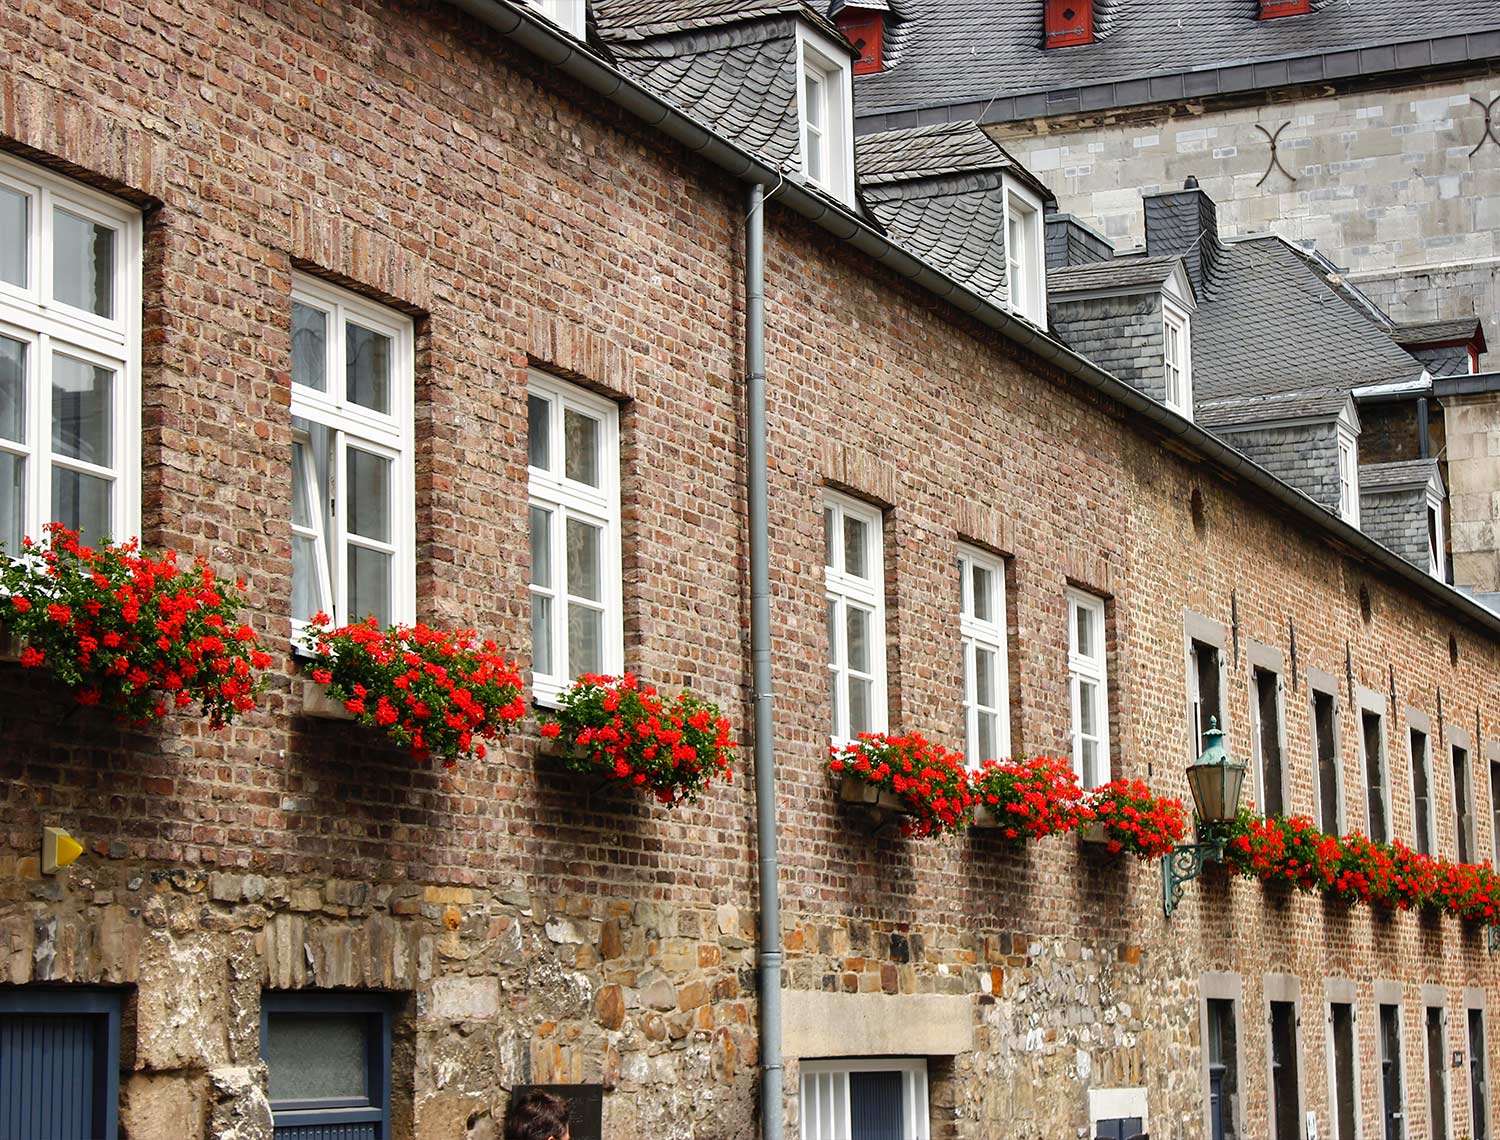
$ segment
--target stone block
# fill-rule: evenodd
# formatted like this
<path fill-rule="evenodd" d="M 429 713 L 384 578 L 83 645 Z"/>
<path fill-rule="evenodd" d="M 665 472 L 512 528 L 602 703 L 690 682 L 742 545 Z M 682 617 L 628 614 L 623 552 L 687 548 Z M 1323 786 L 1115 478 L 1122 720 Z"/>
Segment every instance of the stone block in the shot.
<path fill-rule="evenodd" d="M 856 1055 L 954 1055 L 968 1052 L 973 1046 L 973 1000 L 966 994 L 905 994 L 804 992 L 787 992 L 784 999 L 783 1052 L 792 1058 Z M 962 987 L 961 979 L 939 979 L 955 981 Z"/>
<path fill-rule="evenodd" d="M 273 1123 L 267 1092 L 268 1076 L 264 1063 L 250 1066 L 212 1068 L 208 1072 L 209 1104 L 207 1135 L 213 1140 L 273 1140 Z"/>
<path fill-rule="evenodd" d="M 489 1020 L 497 1016 L 500 1008 L 500 984 L 497 978 L 457 976 L 436 979 L 432 984 L 429 995 L 429 1013 L 433 1018 L 450 1021 Z"/>
<path fill-rule="evenodd" d="M 123 1079 L 120 1092 L 119 1125 L 121 1140 L 162 1140 L 169 1137 L 190 1138 L 200 1136 L 204 1128 L 207 1110 L 208 1078 L 202 1074 L 154 1075 L 136 1072 Z"/>
<path fill-rule="evenodd" d="M 136 1067 L 149 1072 L 223 1065 L 228 1059 L 226 1029 L 229 1019 L 226 997 L 226 977 L 223 947 L 202 937 L 180 944 L 168 933 L 155 931 L 144 941 L 137 994 Z"/>

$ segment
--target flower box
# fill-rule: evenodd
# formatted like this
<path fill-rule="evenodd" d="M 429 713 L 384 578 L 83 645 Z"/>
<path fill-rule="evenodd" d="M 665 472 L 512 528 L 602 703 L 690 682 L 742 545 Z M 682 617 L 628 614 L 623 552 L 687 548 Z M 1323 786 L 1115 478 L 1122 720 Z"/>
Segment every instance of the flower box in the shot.
<path fill-rule="evenodd" d="M 304 678 L 301 683 L 303 715 L 313 718 L 342 721 L 353 721 L 356 717 L 345 708 L 343 703 L 331 695 L 324 686 L 320 685 L 309 678 Z"/>
<path fill-rule="evenodd" d="M 1084 824 L 1077 829 L 1081 843 L 1103 846 L 1107 844 L 1109 840 L 1104 824 L 1097 821 L 1093 821 Z"/>
<path fill-rule="evenodd" d="M 882 733 L 864 733 L 848 744 L 831 746 L 827 766 L 838 782 L 840 799 L 885 814 L 899 816 L 902 833 L 910 837 L 924 838 L 959 832 L 970 824 L 974 802 L 963 757 L 914 733 L 895 737 Z"/>
<path fill-rule="evenodd" d="M 874 786 L 852 775 L 845 774 L 839 786 L 839 799 L 844 802 L 871 806 L 879 810 L 900 814 L 909 814 L 909 805 L 905 799 L 891 791 Z"/>

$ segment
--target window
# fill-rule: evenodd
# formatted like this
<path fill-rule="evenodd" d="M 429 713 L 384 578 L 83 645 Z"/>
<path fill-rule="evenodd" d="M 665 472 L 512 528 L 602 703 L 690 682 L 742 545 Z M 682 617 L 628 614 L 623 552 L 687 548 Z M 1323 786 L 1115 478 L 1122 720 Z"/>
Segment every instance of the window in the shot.
<path fill-rule="evenodd" d="M 1226 998 L 1209 998 L 1207 1004 L 1208 1102 L 1211 1140 L 1238 1140 L 1238 1128 L 1237 1031 L 1234 1000 Z"/>
<path fill-rule="evenodd" d="M 1400 1021 L 1400 1006 L 1393 1004 L 1380 1004 L 1379 1009 L 1381 1100 L 1383 1121 L 1382 1140 L 1404 1140 L 1404 1087 L 1402 1067 L 1402 1037 Z"/>
<path fill-rule="evenodd" d="M 1330 1102 L 1334 1130 L 1332 1140 L 1358 1140 L 1358 1093 L 1354 1004 L 1346 1002 L 1330 1003 L 1329 1015 L 1332 1061 L 1329 1072 L 1331 1081 Z"/>
<path fill-rule="evenodd" d="M 1164 299 L 1163 303 L 1165 382 L 1165 403 L 1190 420 L 1193 416 L 1193 402 L 1188 315 Z"/>
<path fill-rule="evenodd" d="M 534 371 L 528 377 L 528 457 L 531 576 L 530 586 L 533 688 L 538 699 L 551 700 L 582 673 L 619 674 L 623 669 L 623 619 L 619 483 L 619 410 L 612 402 Z"/>
<path fill-rule="evenodd" d="M 801 1134 L 804 1140 L 929 1140 L 929 1117 L 926 1060 L 860 1058 L 834 1061 L 810 1060 L 801 1063 Z"/>
<path fill-rule="evenodd" d="M 1005 191 L 1007 282 L 1010 310 L 1040 328 L 1046 328 L 1045 265 L 1041 225 L 1042 213 L 1040 201 L 1008 182 Z"/>
<path fill-rule="evenodd" d="M 1414 838 L 1416 851 L 1423 854 L 1433 854 L 1433 831 L 1430 758 L 1430 746 L 1428 734 L 1413 725 L 1409 730 L 1413 788 Z"/>
<path fill-rule="evenodd" d="M 1000 559 L 967 547 L 961 547 L 958 562 L 960 577 L 960 629 L 962 641 L 967 762 L 973 766 L 985 759 L 1007 756 L 1010 752 L 1007 665 L 1006 613 L 1004 567 Z"/>
<path fill-rule="evenodd" d="M 261 1056 L 269 1071 L 269 1094 L 276 1140 L 316 1135 L 357 1135 L 367 1140 L 390 1140 L 391 1002 L 385 995 L 344 992 L 267 992 L 262 995 Z"/>
<path fill-rule="evenodd" d="M 877 509 L 846 496 L 828 492 L 824 508 L 826 606 L 831 697 L 831 737 L 837 742 L 852 740 L 862 733 L 886 730 L 885 644 L 884 635 L 884 582 L 881 515 Z"/>
<path fill-rule="evenodd" d="M 292 355 L 291 417 L 293 436 L 291 492 L 293 551 L 292 614 L 294 636 L 311 616 L 323 610 L 339 623 L 360 621 L 372 615 L 382 626 L 415 619 L 415 551 L 412 422 L 413 362 L 411 321 L 398 313 L 310 277 L 295 276 L 291 299 Z"/>
<path fill-rule="evenodd" d="M 1495 866 L 1500 866 L 1500 746 L 1492 745 L 1487 748 L 1491 805 L 1492 841 L 1492 860 Z"/>
<path fill-rule="evenodd" d="M 0 542 L 8 552 L 18 552 L 23 535 L 41 539 L 45 523 L 56 520 L 80 531 L 86 542 L 133 537 L 139 528 L 141 224 L 139 212 L 40 168 L 0 155 Z"/>
<path fill-rule="evenodd" d="M 1336 705 L 1333 693 L 1316 689 L 1312 691 L 1314 741 L 1316 750 L 1319 796 L 1319 826 L 1326 834 L 1337 835 L 1343 834 L 1343 815 L 1341 777 L 1336 720 Z"/>
<path fill-rule="evenodd" d="M 1388 801 L 1385 782 L 1385 769 L 1383 717 L 1380 712 L 1367 708 L 1361 708 L 1361 740 L 1366 777 L 1368 837 L 1377 842 L 1389 842 L 1391 835 L 1388 820 Z"/>
<path fill-rule="evenodd" d="M 1208 745 L 1207 733 L 1216 724 L 1220 730 L 1226 730 L 1221 697 L 1222 654 L 1218 646 L 1189 637 L 1188 648 L 1189 691 L 1191 703 L 1192 759 L 1196 759 Z"/>
<path fill-rule="evenodd" d="M 1255 668 L 1252 672 L 1254 699 L 1256 750 L 1261 783 L 1261 807 L 1267 817 L 1287 814 L 1282 755 L 1281 685 L 1279 674 L 1267 669 Z"/>
<path fill-rule="evenodd" d="M 1471 1140 L 1489 1140 L 1489 1109 L 1486 1055 L 1487 1046 L 1483 1010 L 1471 1007 L 1467 1012 L 1469 1083 L 1470 1094 Z"/>
<path fill-rule="evenodd" d="M 846 205 L 854 205 L 851 93 L 851 60 L 845 51 L 799 24 L 797 44 L 802 81 L 798 90 L 801 131 L 802 174 L 809 181 Z"/>
<path fill-rule="evenodd" d="M 585 0 L 523 0 L 524 3 L 576 38 L 581 39 L 585 36 L 586 5 Z"/>
<path fill-rule="evenodd" d="M 117 1124 L 121 996 L 109 990 L 8 988 L 0 991 L 0 1135 L 17 1140 L 116 1140 Z"/>
<path fill-rule="evenodd" d="M 1270 1007 L 1271 1085 L 1273 1098 L 1274 1140 L 1300 1140 L 1302 1135 L 1298 1059 L 1297 1008 L 1295 1003 L 1287 1001 L 1271 1001 Z"/>
<path fill-rule="evenodd" d="M 1427 500 L 1427 520 L 1429 573 L 1440 581 L 1446 578 L 1446 554 L 1444 536 L 1443 507 L 1441 498 L 1429 493 Z"/>
<path fill-rule="evenodd" d="M 1475 846 L 1473 832 L 1473 817 L 1471 805 L 1469 749 L 1459 742 L 1455 731 L 1453 738 L 1451 753 L 1453 777 L 1456 837 L 1456 852 L 1459 863 L 1471 863 L 1475 861 Z"/>
<path fill-rule="evenodd" d="M 1355 437 L 1341 425 L 1338 431 L 1337 444 L 1339 487 L 1339 517 L 1354 526 L 1360 526 L 1360 513 L 1357 444 Z"/>
<path fill-rule="evenodd" d="M 854 75 L 879 74 L 883 69 L 883 49 L 886 11 L 861 11 L 852 7 L 844 7 L 836 17 L 837 26 L 860 53 L 853 67 Z"/>
<path fill-rule="evenodd" d="M 1045 11 L 1045 47 L 1052 48 L 1088 44 L 1094 41 L 1093 20 L 1093 0 L 1046 0 Z"/>
<path fill-rule="evenodd" d="M 1076 590 L 1068 590 L 1070 701 L 1074 769 L 1084 788 L 1094 788 L 1110 781 L 1110 757 L 1104 603 L 1102 599 Z"/>
<path fill-rule="evenodd" d="M 1449 1140 L 1448 1116 L 1448 1055 L 1446 1039 L 1445 1010 L 1439 1006 L 1426 1006 L 1425 1011 L 1426 1053 L 1427 1068 L 1428 1140 Z"/>

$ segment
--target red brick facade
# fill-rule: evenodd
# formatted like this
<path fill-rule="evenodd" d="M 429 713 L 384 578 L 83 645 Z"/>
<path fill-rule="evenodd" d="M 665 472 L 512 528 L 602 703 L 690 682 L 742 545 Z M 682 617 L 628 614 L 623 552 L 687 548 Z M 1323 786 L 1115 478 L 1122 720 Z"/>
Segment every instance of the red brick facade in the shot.
<path fill-rule="evenodd" d="M 937 844 L 870 835 L 838 802 L 823 766 L 827 718 L 820 494 L 829 485 L 884 507 L 890 724 L 962 744 L 954 556 L 960 539 L 1007 555 L 1013 750 L 1036 754 L 1068 750 L 1066 586 L 1107 596 L 1114 770 L 1185 794 L 1184 610 L 1233 626 L 1226 702 L 1232 751 L 1249 753 L 1247 644 L 1284 652 L 1290 805 L 1313 811 L 1308 667 L 1338 679 L 1347 804 L 1363 812 L 1351 683 L 1385 695 L 1396 834 L 1413 832 L 1403 713 L 1408 705 L 1473 735 L 1479 851 L 1493 851 L 1483 745 L 1500 737 L 1500 640 L 1398 585 L 1226 481 L 1093 393 L 773 205 L 768 212 L 768 353 L 778 781 L 787 990 L 968 995 L 973 1048 L 932 1060 L 934 1137 L 1059 1137 L 1088 1124 L 1087 1088 L 1145 1086 L 1154 1136 L 1201 1136 L 1199 976 L 1242 974 L 1241 1062 L 1246 1136 L 1267 1135 L 1263 976 L 1300 978 L 1303 1106 L 1329 1135 L 1323 980 L 1356 983 L 1364 1134 L 1378 1134 L 1374 982 L 1402 984 L 1411 1140 L 1426 1137 L 1421 985 L 1444 988 L 1451 1049 L 1463 1049 L 1464 988 L 1494 989 L 1483 930 L 1290 898 L 1210 871 L 1165 923 L 1157 874 L 1061 840 L 1011 855 L 983 833 Z M 422 618 L 469 625 L 527 653 L 525 369 L 548 370 L 621 402 L 625 663 L 665 687 L 689 683 L 728 709 L 747 736 L 748 602 L 744 493 L 742 192 L 728 178 L 440 3 L 70 5 L 26 0 L 0 24 L 0 143 L 145 207 L 142 534 L 246 576 L 263 638 L 280 646 L 289 634 L 290 279 L 294 267 L 350 286 L 416 317 L 417 583 Z M 618 789 L 595 794 L 538 752 L 534 734 L 448 773 L 417 766 L 352 726 L 302 716 L 300 683 L 279 665 L 263 710 L 218 736 L 183 718 L 147 734 L 121 734 L 14 666 L 6 666 L 0 980 L 128 986 L 122 1128 L 129 1138 L 218 1135 L 256 1099 L 225 1074 L 256 1063 L 260 988 L 355 987 L 398 991 L 394 1134 L 431 1138 L 492 1136 L 510 1084 L 531 1080 L 606 1083 L 606 1135 L 746 1138 L 756 1131 L 754 800 L 746 771 L 691 810 L 653 807 Z M 67 826 L 89 850 L 67 876 L 41 879 L 33 856 L 42 825 Z M 1453 853 L 1451 766 L 1435 761 L 1439 851 Z M 1453 1136 L 1468 1129 L 1467 1079 L 1451 1069 Z M 1195 528 L 1189 503 L 1201 491 L 1207 525 Z"/>

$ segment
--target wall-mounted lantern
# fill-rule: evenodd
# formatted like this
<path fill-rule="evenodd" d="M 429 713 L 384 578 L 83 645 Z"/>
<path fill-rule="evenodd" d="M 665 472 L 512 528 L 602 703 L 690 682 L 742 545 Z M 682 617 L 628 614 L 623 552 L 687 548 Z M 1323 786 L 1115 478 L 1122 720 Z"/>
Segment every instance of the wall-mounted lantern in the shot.
<path fill-rule="evenodd" d="M 1199 876 L 1205 863 L 1221 861 L 1225 847 L 1224 828 L 1237 817 L 1247 764 L 1234 760 L 1229 754 L 1215 717 L 1205 735 L 1207 745 L 1197 761 L 1185 770 L 1196 811 L 1197 825 L 1196 843 L 1178 846 L 1163 859 L 1163 913 L 1169 917 L 1183 896 L 1182 884 Z"/>

